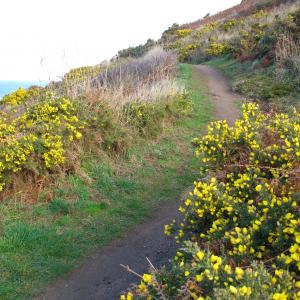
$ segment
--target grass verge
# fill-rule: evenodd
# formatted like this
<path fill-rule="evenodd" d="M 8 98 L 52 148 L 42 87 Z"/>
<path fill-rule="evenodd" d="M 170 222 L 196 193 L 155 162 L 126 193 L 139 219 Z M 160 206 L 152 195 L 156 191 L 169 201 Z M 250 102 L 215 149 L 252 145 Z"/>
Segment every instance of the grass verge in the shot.
<path fill-rule="evenodd" d="M 228 77 L 232 84 L 233 90 L 249 99 L 258 101 L 262 104 L 269 104 L 277 106 L 281 110 L 286 111 L 292 106 L 299 106 L 300 98 L 299 88 L 296 89 L 294 79 L 291 75 L 285 74 L 282 78 L 279 74 L 274 64 L 264 68 L 258 67 L 255 61 L 240 62 L 227 56 L 216 58 L 206 63 L 206 64 L 216 68 L 223 72 L 226 77 Z"/>
<path fill-rule="evenodd" d="M 167 127 L 158 139 L 141 143 L 131 148 L 128 157 L 111 159 L 106 156 L 95 158 L 87 157 L 81 166 L 92 181 L 88 184 L 80 177 L 70 175 L 55 192 L 55 198 L 49 203 L 42 201 L 31 206 L 17 202 L 9 201 L 0 203 L 0 299 L 20 299 L 29 298 L 39 291 L 41 287 L 50 281 L 68 272 L 87 254 L 97 247 L 101 246 L 113 239 L 119 238 L 128 230 L 148 217 L 159 204 L 164 201 L 178 199 L 182 191 L 189 186 L 191 181 L 196 175 L 190 171 L 192 166 L 196 173 L 197 164 L 190 146 L 191 139 L 199 133 L 211 118 L 212 108 L 208 97 L 204 95 L 205 86 L 199 86 L 199 82 L 192 79 L 192 67 L 188 65 L 181 65 L 179 69 L 179 79 L 184 81 L 193 94 L 194 110 L 190 116 L 178 121 L 172 129 Z"/>
<path fill-rule="evenodd" d="M 236 60 L 231 58 L 227 56 L 223 56 L 221 57 L 215 58 L 207 62 L 206 63 L 206 64 L 216 68 L 223 72 L 226 77 L 229 78 L 232 83 L 232 84 L 236 81 L 248 74 L 251 67 L 252 62 L 247 62 L 241 63 Z"/>

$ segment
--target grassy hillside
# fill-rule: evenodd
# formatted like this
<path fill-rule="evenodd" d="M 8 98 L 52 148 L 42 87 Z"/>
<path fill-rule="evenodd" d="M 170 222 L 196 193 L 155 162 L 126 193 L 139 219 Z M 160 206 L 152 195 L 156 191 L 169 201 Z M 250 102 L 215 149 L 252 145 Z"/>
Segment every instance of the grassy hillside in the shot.
<path fill-rule="evenodd" d="M 188 187 L 194 176 L 187 166 L 193 166 L 195 162 L 189 142 L 195 134 L 201 131 L 210 118 L 211 114 L 209 99 L 203 95 L 206 87 L 192 86 L 191 79 L 191 68 L 183 64 L 179 70 L 179 77 L 174 81 L 184 88 L 185 94 L 179 97 L 153 103 L 132 103 L 123 110 L 129 127 L 124 127 L 108 104 L 94 103 L 99 110 L 94 113 L 101 114 L 96 120 L 91 110 L 87 111 L 93 123 L 89 125 L 88 120 L 84 120 L 85 126 L 81 129 L 83 145 L 74 139 L 72 144 L 64 145 L 66 151 L 75 150 L 70 154 L 80 158 L 80 165 L 71 170 L 66 168 L 70 158 L 66 155 L 66 163 L 59 166 L 59 170 L 51 168 L 42 176 L 50 176 L 44 180 L 51 183 L 50 187 L 40 187 L 39 195 L 33 193 L 34 183 L 30 187 L 31 195 L 26 194 L 27 190 L 23 185 L 21 190 L 22 196 L 12 194 L 1 202 L 0 207 L 1 212 L 0 263 L 1 268 L 0 283 L 0 299 L 23 299 L 28 297 L 44 283 L 71 270 L 79 259 L 96 247 L 122 235 L 127 230 L 150 215 L 153 210 L 161 202 L 178 198 L 183 190 Z M 29 173 L 27 165 L 15 175 L 25 184 L 27 178 L 20 177 Z M 137 128 L 133 133 L 129 133 L 129 128 Z M 83 110 L 77 116 L 80 121 Z M 67 170 L 69 176 L 61 172 Z M 15 186 L 14 191 L 21 187 Z"/>
<path fill-rule="evenodd" d="M 174 236 L 181 248 L 171 260 L 171 266 L 159 269 L 150 264 L 148 273 L 141 275 L 140 284 L 129 289 L 127 293 L 121 296 L 121 300 L 144 299 L 218 299 L 266 299 L 279 300 L 300 299 L 300 216 L 299 212 L 300 200 L 299 172 L 300 158 L 300 116 L 299 112 L 300 44 L 300 20 L 299 1 L 242 1 L 250 6 L 245 10 L 238 6 L 197 22 L 181 26 L 175 24 L 164 33 L 160 42 L 168 49 L 173 49 L 180 61 L 195 63 L 205 63 L 220 69 L 231 79 L 234 90 L 244 95 L 248 101 L 243 106 L 241 117 L 231 128 L 226 121 L 219 120 L 210 124 L 206 135 L 194 139 L 195 152 L 200 170 L 198 181 L 194 182 L 194 189 L 186 199 L 178 205 L 184 219 L 165 226 L 165 234 Z"/>
<path fill-rule="evenodd" d="M 174 51 L 181 62 L 198 63 L 210 62 L 218 67 L 218 61 L 225 72 L 229 68 L 236 73 L 231 74 L 234 78 L 234 88 L 249 99 L 263 102 L 274 103 L 282 109 L 299 103 L 300 69 L 300 43 L 299 39 L 300 33 L 300 0 L 269 0 L 267 1 L 244 1 L 237 6 L 189 24 L 180 25 L 174 24 L 164 32 L 158 43 L 166 49 Z M 124 51 L 129 58 L 135 47 L 131 47 L 128 51 Z M 222 61 L 228 58 L 228 68 Z"/>
<path fill-rule="evenodd" d="M 300 126 L 298 109 L 300 89 L 300 20 L 299 1 L 270 0 L 264 1 L 243 1 L 242 5 L 197 22 L 180 26 L 175 24 L 164 32 L 159 42 L 148 40 L 146 44 L 122 50 L 110 62 L 71 70 L 60 82 L 53 82 L 44 88 L 34 87 L 19 90 L 4 97 L 0 104 L 0 208 L 1 212 L 0 233 L 0 299 L 22 299 L 32 296 L 42 285 L 67 272 L 87 253 L 114 238 L 122 236 L 124 232 L 150 215 L 159 202 L 178 198 L 182 190 L 194 181 L 194 170 L 200 167 L 200 174 L 194 190 L 180 207 L 183 217 L 183 223 L 166 225 L 166 234 L 176 233 L 176 238 L 182 247 L 168 270 L 151 268 L 143 277 L 141 284 L 122 298 L 153 299 L 299 299 L 299 259 L 299 204 Z M 204 96 L 205 86 L 196 86 L 191 77 L 191 66 L 184 64 L 178 70 L 178 61 L 185 63 L 206 63 L 219 68 L 231 78 L 235 90 L 262 105 L 250 103 L 244 106 L 241 119 L 232 127 L 221 121 L 210 124 L 207 135 L 194 140 L 197 158 L 193 157 L 189 142 L 199 134 L 210 119 L 212 110 L 208 98 Z"/>
<path fill-rule="evenodd" d="M 197 22 L 192 26 L 184 26 L 171 28 L 164 33 L 161 41 L 167 49 L 174 49 L 177 53 L 179 60 L 184 62 L 201 63 L 217 58 L 228 57 L 228 66 L 233 70 L 233 64 L 231 60 L 235 60 L 234 66 L 237 71 L 234 75 L 235 79 L 234 85 L 237 91 L 242 93 L 250 99 L 271 102 L 283 106 L 299 102 L 300 70 L 299 60 L 300 55 L 299 51 L 300 21 L 299 1 L 270 1 L 255 3 L 255 9 L 248 10 L 246 15 L 237 11 L 233 18 L 228 15 L 216 16 L 213 22 Z M 223 70 L 228 68 L 223 65 Z M 244 71 L 238 73 L 238 69 Z"/>
<path fill-rule="evenodd" d="M 107 66 L 86 67 L 73 70 L 65 76 L 61 82 L 53 83 L 44 88 L 34 87 L 27 90 L 20 89 L 4 97 L 0 104 L 1 109 L 0 130 L 1 143 L 0 154 L 0 187 L 2 199 L 20 197 L 22 201 L 36 202 L 42 195 L 45 187 L 55 183 L 57 176 L 78 171 L 86 179 L 83 171 L 80 166 L 80 161 L 88 155 L 96 155 L 104 153 L 110 156 L 126 156 L 133 141 L 133 137 L 143 139 L 155 139 L 167 124 L 171 125 L 174 120 L 187 115 L 192 108 L 189 94 L 186 91 L 183 84 L 176 80 L 176 60 L 173 55 L 158 48 L 150 52 L 142 58 L 115 63 Z M 52 198 L 50 191 L 44 198 Z"/>
<path fill-rule="evenodd" d="M 196 154 L 200 168 L 200 180 L 194 183 L 194 189 L 180 205 L 179 209 L 184 219 L 179 223 L 174 222 L 165 226 L 165 233 L 169 235 L 175 233 L 175 238 L 181 246 L 168 269 L 151 267 L 148 274 L 143 274 L 141 283 L 122 299 L 263 299 L 299 299 L 300 295 L 299 268 L 300 230 L 299 206 L 300 116 L 296 110 L 289 115 L 282 113 L 267 113 L 260 110 L 257 104 L 250 103 L 243 106 L 242 117 L 230 128 L 225 120 L 209 124 L 207 135 L 194 140 Z"/>

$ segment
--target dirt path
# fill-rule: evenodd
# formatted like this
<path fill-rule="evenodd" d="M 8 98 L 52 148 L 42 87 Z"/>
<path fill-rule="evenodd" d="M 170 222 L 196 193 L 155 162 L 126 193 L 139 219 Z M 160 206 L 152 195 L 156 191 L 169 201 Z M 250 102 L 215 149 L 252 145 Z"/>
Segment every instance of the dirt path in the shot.
<path fill-rule="evenodd" d="M 118 299 L 120 292 L 126 290 L 132 282 L 136 282 L 137 278 L 128 273 L 120 267 L 120 264 L 128 265 L 134 270 L 139 273 L 145 272 L 148 267 L 146 256 L 156 266 L 160 266 L 166 264 L 168 260 L 176 251 L 176 245 L 173 238 L 167 238 L 163 233 L 163 228 L 165 224 L 169 224 L 174 218 L 178 219 L 178 201 L 173 201 L 162 205 L 154 214 L 153 218 L 138 226 L 123 239 L 113 242 L 109 245 L 99 250 L 99 252 L 88 258 L 84 264 L 73 272 L 65 279 L 60 279 L 44 290 L 42 294 L 35 299 L 42 300 L 107 300 Z M 214 101 L 215 109 L 215 117 L 218 119 L 227 119 L 231 125 L 238 116 L 238 111 L 235 101 L 238 97 L 231 92 L 227 79 L 217 71 L 207 66 L 195 66 L 193 69 L 193 75 L 194 79 L 200 81 L 205 80 Z"/>
<path fill-rule="evenodd" d="M 228 81 L 224 76 L 224 75 L 217 70 L 210 67 L 206 65 L 195 66 L 195 71 L 200 73 L 199 77 L 203 76 L 206 81 L 208 86 L 209 92 L 212 97 L 214 105 L 214 115 L 216 119 L 226 119 L 231 126 L 234 122 L 238 117 L 239 113 L 237 102 L 240 97 L 232 92 L 230 85 Z"/>

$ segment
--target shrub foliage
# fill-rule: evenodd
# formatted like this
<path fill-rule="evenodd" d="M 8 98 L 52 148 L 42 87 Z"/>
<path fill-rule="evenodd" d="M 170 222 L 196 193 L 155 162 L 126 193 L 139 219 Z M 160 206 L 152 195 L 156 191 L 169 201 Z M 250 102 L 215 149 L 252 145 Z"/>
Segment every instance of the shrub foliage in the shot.
<path fill-rule="evenodd" d="M 300 299 L 300 289 L 299 273 L 300 267 L 299 169 L 300 159 L 300 114 L 294 110 L 290 115 L 281 113 L 263 113 L 256 104 L 250 103 L 243 106 L 242 117 L 230 128 L 225 120 L 211 123 L 205 136 L 194 140 L 195 152 L 201 163 L 200 171 L 201 179 L 194 183 L 194 189 L 179 208 L 184 218 L 179 224 L 175 222 L 165 226 L 165 234 L 176 233 L 175 239 L 183 246 L 173 259 L 170 268 L 158 270 L 152 267 L 149 274 L 144 275 L 140 285 L 127 294 L 122 296 L 123 299 L 275 299 Z"/>
<path fill-rule="evenodd" d="M 1 103 L 0 128 L 0 191 L 10 180 L 11 174 L 26 169 L 39 174 L 42 172 L 63 164 L 65 160 L 65 152 L 67 147 L 76 140 L 80 139 L 82 135 L 81 132 L 85 124 L 78 119 L 76 105 L 69 100 L 63 97 L 55 97 L 50 93 L 42 91 L 38 89 L 32 89 L 26 90 L 20 89 L 4 97 Z"/>
<path fill-rule="evenodd" d="M 176 60 L 175 56 L 157 47 L 141 58 L 114 64 L 104 72 L 104 66 L 87 67 L 75 69 L 66 74 L 61 82 L 52 83 L 45 88 L 33 87 L 26 90 L 20 89 L 4 97 L 0 103 L 0 193 L 5 187 L 13 189 L 10 195 L 20 192 L 14 182 L 18 175 L 25 183 L 28 173 L 32 183 L 36 183 L 42 175 L 48 178 L 50 174 L 63 174 L 75 171 L 80 168 L 80 160 L 87 155 L 99 155 L 99 151 L 105 151 L 108 155 L 123 154 L 127 153 L 131 143 L 138 138 L 156 138 L 162 131 L 165 126 L 190 113 L 193 108 L 191 104 L 190 95 L 176 79 Z"/>

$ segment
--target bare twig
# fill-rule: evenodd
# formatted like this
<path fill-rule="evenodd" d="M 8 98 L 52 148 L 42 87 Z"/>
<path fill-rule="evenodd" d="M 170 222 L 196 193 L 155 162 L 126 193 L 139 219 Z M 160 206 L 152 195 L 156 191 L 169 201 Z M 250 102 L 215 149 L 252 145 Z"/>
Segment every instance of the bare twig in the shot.
<path fill-rule="evenodd" d="M 119 265 L 124 268 L 125 270 L 126 268 L 126 271 L 133 274 L 138 277 L 142 279 L 143 277 L 139 274 L 132 270 L 128 265 L 126 266 L 122 264 Z"/>
<path fill-rule="evenodd" d="M 154 271 L 158 271 L 157 270 L 151 262 L 147 256 L 146 259 L 150 266 Z"/>

